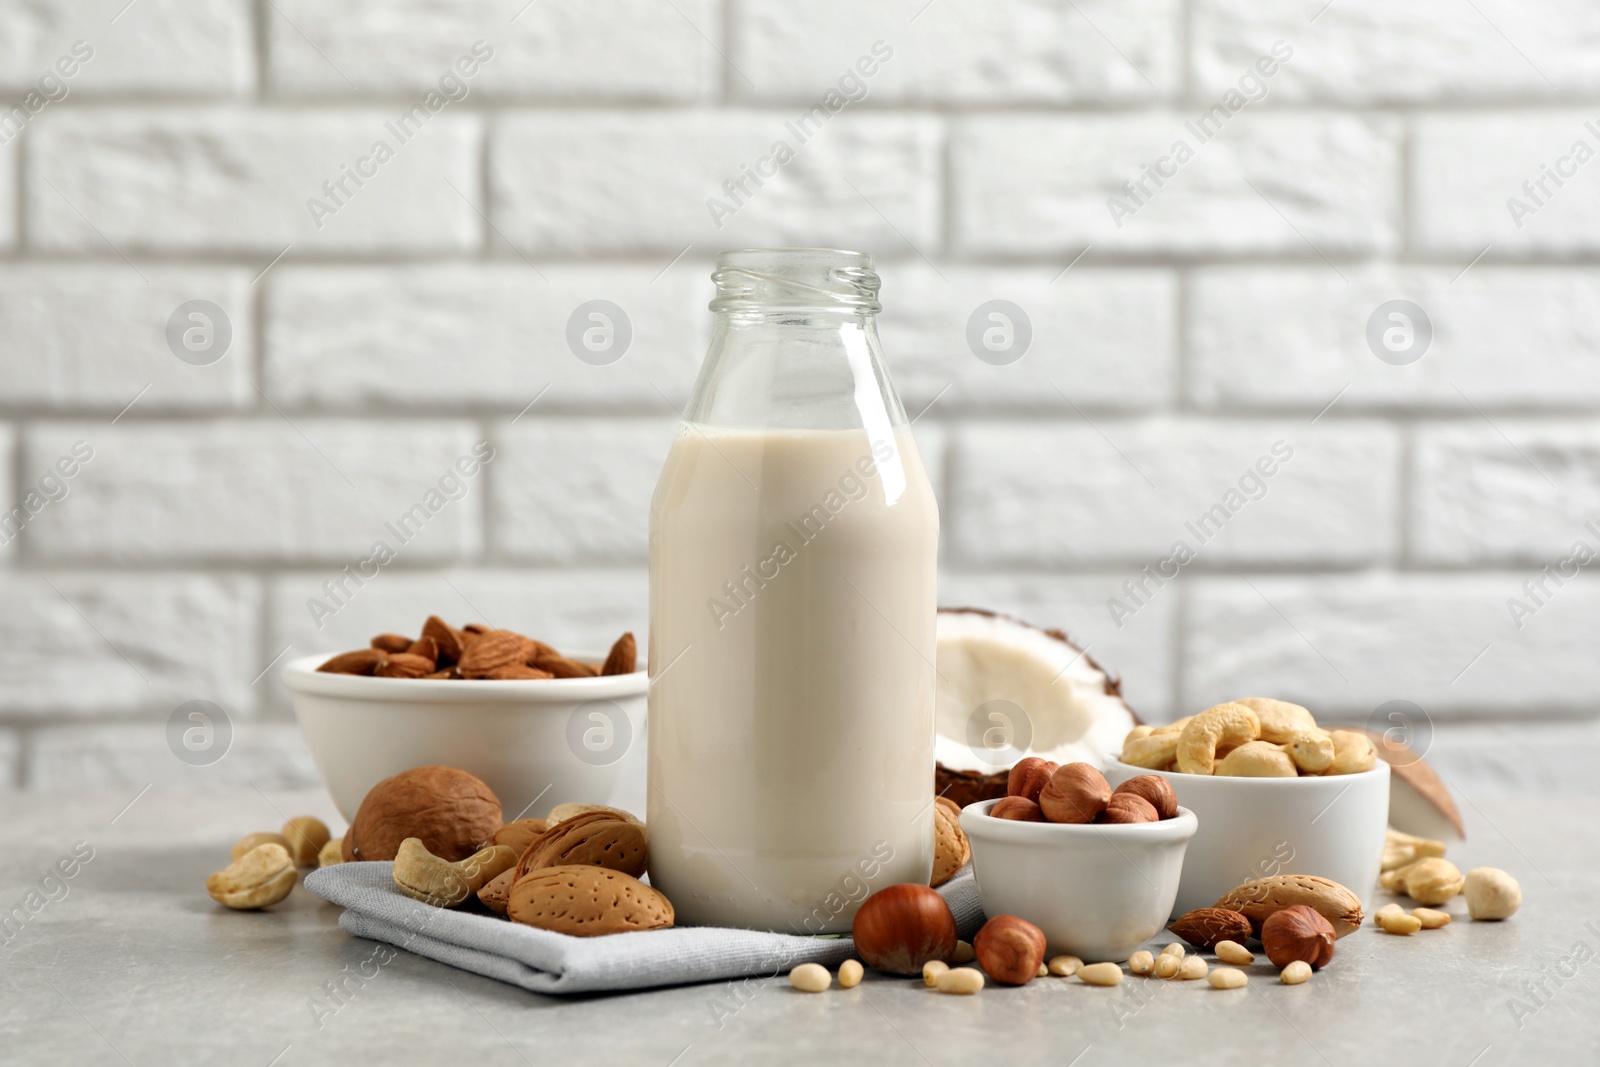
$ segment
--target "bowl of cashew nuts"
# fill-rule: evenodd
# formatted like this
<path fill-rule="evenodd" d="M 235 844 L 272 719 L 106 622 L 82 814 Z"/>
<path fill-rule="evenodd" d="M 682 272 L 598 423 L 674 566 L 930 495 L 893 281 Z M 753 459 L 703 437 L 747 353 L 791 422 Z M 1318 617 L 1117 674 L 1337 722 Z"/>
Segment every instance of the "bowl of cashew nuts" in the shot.
<path fill-rule="evenodd" d="M 1365 908 L 1376 885 L 1388 821 L 1390 772 L 1366 732 L 1319 728 L 1309 710 L 1296 704 L 1264 698 L 1246 698 L 1221 704 L 1163 727 L 1137 726 L 1129 733 L 1118 756 L 1108 758 L 1103 772 L 1112 786 L 1153 770 L 1165 774 L 1181 805 L 1195 813 L 1200 826 L 1189 846 L 1174 907 L 1176 914 L 1212 905 L 1228 891 L 1249 880 L 1280 874 L 1316 875 L 1341 883 L 1361 897 Z"/>

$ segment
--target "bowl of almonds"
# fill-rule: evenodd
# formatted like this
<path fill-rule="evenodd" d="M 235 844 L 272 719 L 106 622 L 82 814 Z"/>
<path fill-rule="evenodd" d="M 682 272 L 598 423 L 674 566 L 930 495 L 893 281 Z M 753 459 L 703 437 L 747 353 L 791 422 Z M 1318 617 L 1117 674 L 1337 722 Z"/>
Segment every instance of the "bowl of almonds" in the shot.
<path fill-rule="evenodd" d="M 632 633 L 624 634 L 603 655 L 565 654 L 550 644 L 507 630 L 472 624 L 458 629 L 431 615 L 416 635 L 388 633 L 375 636 L 367 648 L 291 660 L 281 671 L 303 734 L 339 810 L 351 819 L 371 786 L 406 769 L 435 763 L 459 767 L 485 781 L 512 813 L 538 800 L 541 809 L 564 802 L 602 800 L 639 811 L 645 804 L 646 677 Z"/>

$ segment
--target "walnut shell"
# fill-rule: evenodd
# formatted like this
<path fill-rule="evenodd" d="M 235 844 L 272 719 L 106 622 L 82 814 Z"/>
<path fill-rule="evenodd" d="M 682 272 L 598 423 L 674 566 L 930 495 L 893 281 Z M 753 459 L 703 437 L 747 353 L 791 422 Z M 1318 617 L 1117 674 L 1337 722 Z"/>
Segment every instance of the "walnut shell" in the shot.
<path fill-rule="evenodd" d="M 393 860 L 405 838 L 417 838 L 429 852 L 452 863 L 470 857 L 502 827 L 502 810 L 499 800 L 483 781 L 464 771 L 436 764 L 412 769 L 382 780 L 369 790 L 347 832 L 345 855 L 348 860 Z"/>

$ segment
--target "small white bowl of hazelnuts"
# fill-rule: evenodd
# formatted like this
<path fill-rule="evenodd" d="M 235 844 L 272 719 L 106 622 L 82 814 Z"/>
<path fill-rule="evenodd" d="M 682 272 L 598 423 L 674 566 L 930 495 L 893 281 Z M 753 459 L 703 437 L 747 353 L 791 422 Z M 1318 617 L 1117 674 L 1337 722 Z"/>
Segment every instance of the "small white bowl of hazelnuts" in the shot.
<path fill-rule="evenodd" d="M 1113 789 L 1098 769 L 1087 763 L 1054 764 L 1028 757 L 1011 769 L 1007 796 L 963 808 L 960 823 L 971 844 L 977 886 L 986 915 L 1013 914 L 1038 926 L 1044 933 L 1051 953 L 1072 954 L 1086 961 L 1123 961 L 1164 928 L 1177 895 L 1186 847 L 1199 826 L 1195 814 L 1179 806 L 1171 787 L 1159 773 L 1138 776 Z"/>

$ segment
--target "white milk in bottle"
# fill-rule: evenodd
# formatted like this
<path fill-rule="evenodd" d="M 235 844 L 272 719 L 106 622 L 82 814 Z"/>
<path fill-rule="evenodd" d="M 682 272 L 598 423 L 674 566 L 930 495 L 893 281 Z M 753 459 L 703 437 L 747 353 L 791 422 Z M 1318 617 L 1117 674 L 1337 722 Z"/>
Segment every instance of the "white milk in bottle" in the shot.
<path fill-rule="evenodd" d="M 858 904 L 877 888 L 901 882 L 927 882 L 932 866 L 933 715 L 938 515 L 932 490 L 881 358 L 875 328 L 878 280 L 866 254 L 800 249 L 727 252 L 718 257 L 715 337 L 652 501 L 650 540 L 649 850 L 651 882 L 672 900 L 680 922 L 814 933 L 847 931 Z"/>

